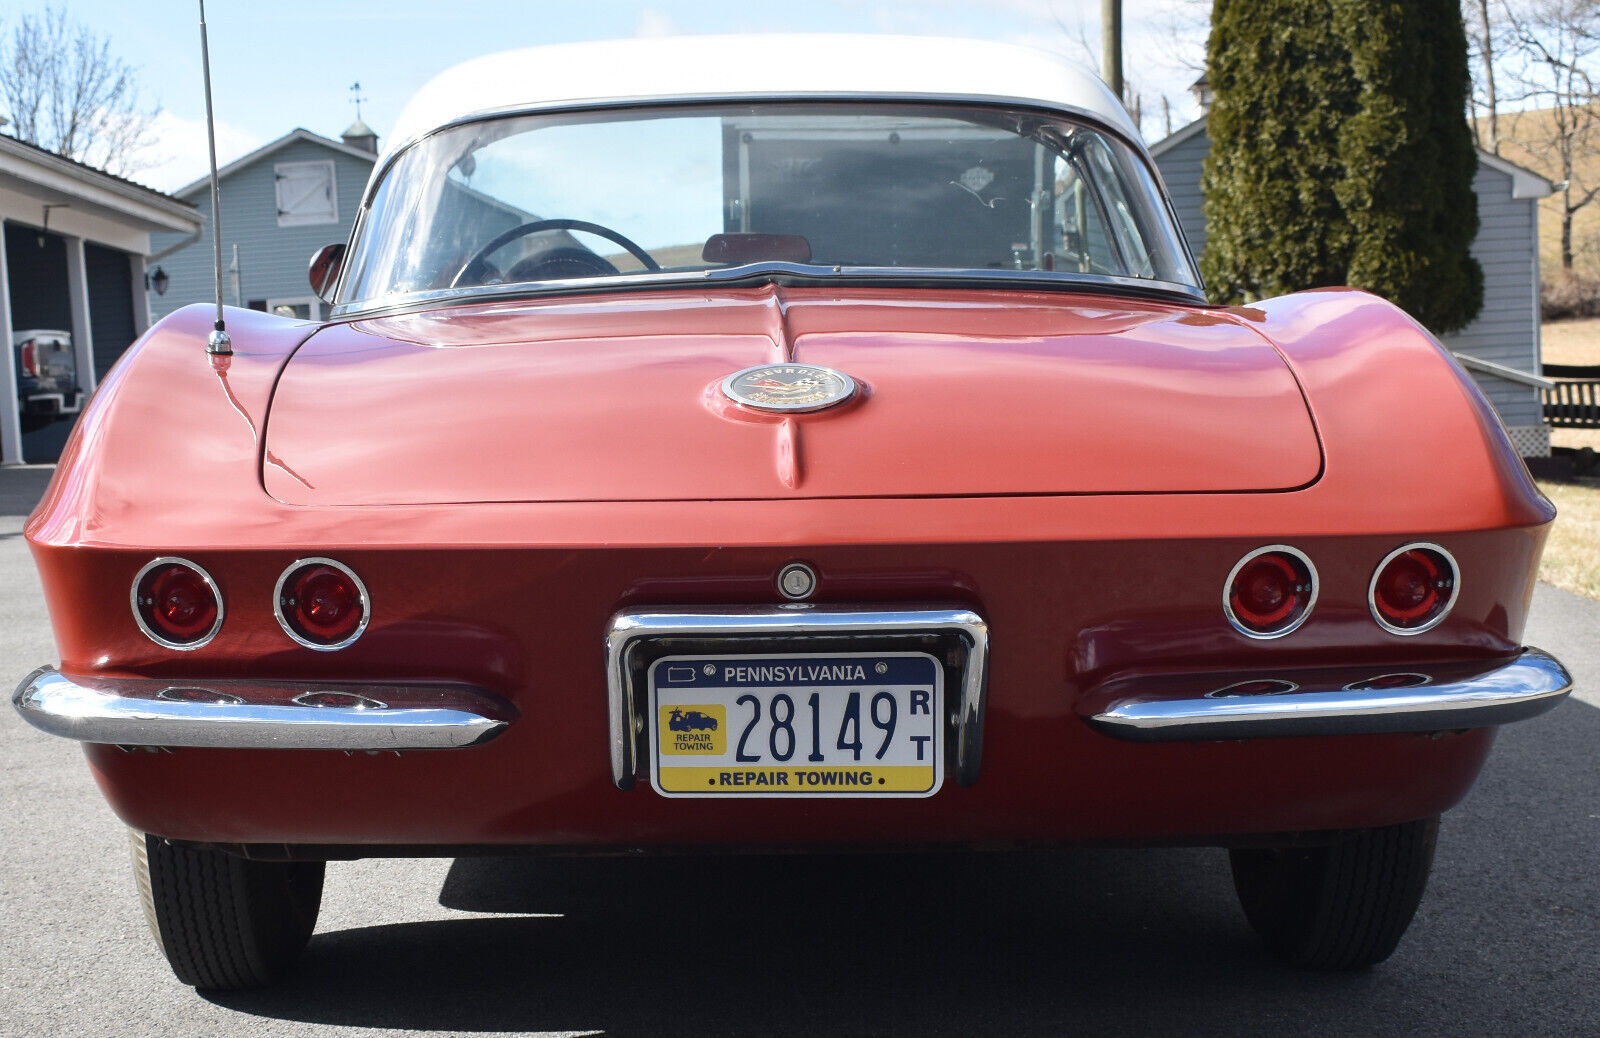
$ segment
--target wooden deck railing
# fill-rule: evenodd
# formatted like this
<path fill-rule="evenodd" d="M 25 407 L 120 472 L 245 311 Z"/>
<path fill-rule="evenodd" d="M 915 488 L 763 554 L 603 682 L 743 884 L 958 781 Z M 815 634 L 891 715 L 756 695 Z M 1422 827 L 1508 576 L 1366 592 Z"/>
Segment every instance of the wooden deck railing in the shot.
<path fill-rule="evenodd" d="M 1553 427 L 1600 428 L 1600 366 L 1588 366 L 1545 364 L 1542 368 L 1543 377 L 1554 381 L 1552 388 L 1540 389 L 1545 422 Z"/>

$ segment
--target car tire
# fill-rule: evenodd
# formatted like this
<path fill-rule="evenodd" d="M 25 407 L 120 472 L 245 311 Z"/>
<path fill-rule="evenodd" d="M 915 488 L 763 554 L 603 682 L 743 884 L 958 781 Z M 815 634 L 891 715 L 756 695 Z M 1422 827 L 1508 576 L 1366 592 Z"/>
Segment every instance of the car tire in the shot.
<path fill-rule="evenodd" d="M 1229 852 L 1235 888 L 1250 925 L 1282 961 L 1299 968 L 1334 971 L 1358 969 L 1384 961 L 1393 953 L 1420 903 L 1434 856 L 1439 820 L 1435 817 L 1409 823 L 1345 832 L 1334 842 L 1325 846 L 1233 849 Z"/>
<path fill-rule="evenodd" d="M 320 905 L 325 869 L 324 862 L 257 862 L 217 851 L 174 844 L 159 837 L 132 831 L 130 837 L 135 877 L 149 927 L 178 980 L 200 989 L 221 990 L 256 987 L 277 981 L 297 959 L 313 932 Z"/>

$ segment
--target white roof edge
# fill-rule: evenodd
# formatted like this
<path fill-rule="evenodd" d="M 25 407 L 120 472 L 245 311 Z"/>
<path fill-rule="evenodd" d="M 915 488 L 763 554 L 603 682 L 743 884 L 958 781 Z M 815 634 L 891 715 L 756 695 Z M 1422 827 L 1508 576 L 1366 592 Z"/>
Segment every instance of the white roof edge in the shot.
<path fill-rule="evenodd" d="M 1513 199 L 1538 199 L 1546 197 L 1554 192 L 1554 184 L 1541 175 L 1480 148 L 1476 150 L 1479 162 L 1511 177 L 1513 182 L 1512 195 Z"/>
<path fill-rule="evenodd" d="M 377 156 L 370 152 L 321 135 L 303 128 L 297 128 L 219 168 L 218 173 L 219 180 L 227 177 L 240 169 L 252 164 L 294 142 L 305 141 L 330 148 L 340 153 L 369 162 L 374 162 Z M 203 176 L 176 190 L 172 194 L 181 198 L 209 188 L 210 173 Z"/>
<path fill-rule="evenodd" d="M 561 44 L 491 54 L 460 64 L 437 75 L 419 90 L 396 121 L 385 156 L 440 126 L 473 116 L 528 107 L 666 98 L 707 99 L 750 97 L 934 97 L 1017 100 L 1085 112 L 1139 143 L 1138 129 L 1104 83 L 1090 72 L 1049 52 L 1012 44 L 926 36 L 777 34 L 767 35 L 679 36 Z"/>
<path fill-rule="evenodd" d="M 1149 146 L 1149 151 L 1153 159 L 1191 139 L 1206 130 L 1208 117 L 1203 114 L 1201 116 L 1163 139 Z"/>
<path fill-rule="evenodd" d="M 202 225 L 194 206 L 176 197 L 103 172 L 0 134 L 0 171 L 39 188 L 78 197 L 109 212 L 118 213 L 152 231 L 193 231 Z"/>

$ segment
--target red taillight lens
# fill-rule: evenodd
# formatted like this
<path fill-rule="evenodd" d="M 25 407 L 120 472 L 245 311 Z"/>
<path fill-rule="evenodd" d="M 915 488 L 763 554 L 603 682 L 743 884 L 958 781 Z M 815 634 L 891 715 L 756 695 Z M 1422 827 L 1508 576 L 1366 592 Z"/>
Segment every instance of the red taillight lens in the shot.
<path fill-rule="evenodd" d="M 24 375 L 36 377 L 40 374 L 36 342 L 32 340 L 25 340 L 21 346 L 21 370 Z"/>
<path fill-rule="evenodd" d="M 219 627 L 222 619 L 222 604 L 212 579 L 200 568 L 182 560 L 158 559 L 146 566 L 135 580 L 133 591 L 133 610 L 142 630 L 157 643 L 171 648 L 192 649 L 208 642 Z"/>
<path fill-rule="evenodd" d="M 299 561 L 280 577 L 277 592 L 277 616 L 285 631 L 301 644 L 318 649 L 342 648 L 355 640 L 364 629 L 368 620 L 367 595 L 363 584 L 347 567 L 326 558 Z"/>
<path fill-rule="evenodd" d="M 1251 637 L 1266 638 L 1282 636 L 1297 628 L 1309 615 L 1317 594 L 1316 573 L 1308 558 L 1296 549 L 1280 544 L 1259 549 L 1247 555 L 1234 567 L 1225 590 L 1225 613 L 1236 628 Z"/>
<path fill-rule="evenodd" d="M 1454 602 L 1457 588 L 1457 576 L 1454 561 L 1443 549 L 1434 545 L 1414 544 L 1398 549 L 1385 558 L 1375 573 L 1369 591 L 1370 606 L 1377 622 L 1392 633 L 1413 634 L 1429 629 L 1442 621 Z"/>

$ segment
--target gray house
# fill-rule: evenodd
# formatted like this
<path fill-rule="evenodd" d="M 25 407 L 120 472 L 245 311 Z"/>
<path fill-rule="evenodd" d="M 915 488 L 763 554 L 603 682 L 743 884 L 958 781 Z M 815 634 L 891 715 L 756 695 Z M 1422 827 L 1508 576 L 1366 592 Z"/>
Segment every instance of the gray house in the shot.
<path fill-rule="evenodd" d="M 81 404 L 123 351 L 149 326 L 145 305 L 146 265 L 155 238 L 181 239 L 198 231 L 201 221 L 191 204 L 54 154 L 11 137 L 0 134 L 0 342 L 14 359 L 0 366 L 0 463 L 54 461 Z M 69 333 L 77 391 L 62 394 L 59 419 L 23 433 L 16 337 L 33 329 Z"/>
<path fill-rule="evenodd" d="M 1440 339 L 1470 373 L 1494 405 L 1519 451 L 1526 457 L 1545 457 L 1550 454 L 1548 426 L 1544 425 L 1538 388 L 1550 384 L 1540 377 L 1540 328 L 1537 200 L 1550 194 L 1554 187 L 1541 176 L 1480 150 L 1474 188 L 1477 197 L 1480 227 L 1472 249 L 1484 272 L 1484 304 L 1479 316 L 1464 329 Z M 1196 256 L 1203 250 L 1207 234 L 1200 183 L 1202 164 L 1211 147 L 1204 116 L 1151 147 L 1151 151 L 1172 198 L 1174 208 Z"/>
<path fill-rule="evenodd" d="M 323 245 L 347 240 L 363 191 L 377 156 L 377 136 L 358 118 L 339 142 L 299 128 L 219 169 L 224 276 L 222 288 L 226 304 L 308 318 L 326 317 L 324 304 L 311 292 L 306 271 L 312 254 Z M 197 236 L 154 236 L 152 264 L 158 263 L 166 276 L 166 294 L 151 296 L 151 315 L 155 320 L 187 304 L 215 300 L 209 175 L 173 193 L 196 207 L 207 222 Z"/>

